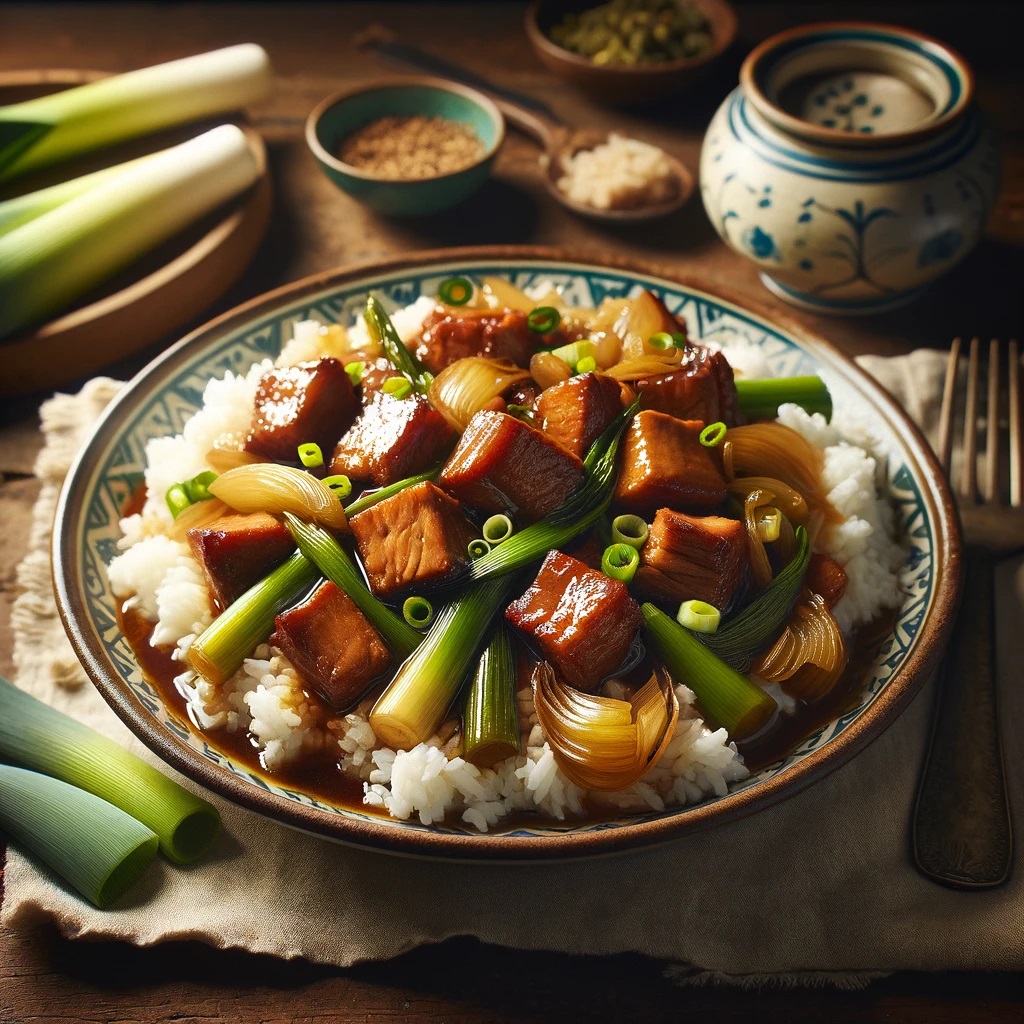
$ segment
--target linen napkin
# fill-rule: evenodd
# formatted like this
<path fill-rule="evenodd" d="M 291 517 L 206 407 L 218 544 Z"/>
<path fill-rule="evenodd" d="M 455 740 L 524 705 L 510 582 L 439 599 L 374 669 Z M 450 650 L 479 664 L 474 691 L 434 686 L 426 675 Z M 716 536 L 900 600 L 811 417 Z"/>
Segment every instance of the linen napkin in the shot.
<path fill-rule="evenodd" d="M 97 912 L 16 849 L 9 849 L 1 921 L 5 927 L 24 928 L 46 917 L 68 936 L 118 938 L 141 946 L 179 938 L 344 966 L 363 960 L 389 958 L 418 945 L 465 934 L 503 946 L 588 954 L 638 952 L 668 961 L 679 979 L 747 984 L 857 984 L 893 970 L 1024 969 L 1024 874 L 1016 863 L 1008 884 L 996 890 L 967 893 L 943 888 L 917 874 L 911 861 L 909 824 L 932 711 L 933 689 L 929 684 L 892 726 L 853 761 L 804 792 L 762 813 L 651 849 L 587 862 L 505 866 L 413 860 L 350 848 L 294 832 L 211 796 L 223 815 L 224 833 L 210 857 L 186 871 L 160 861 L 116 909 Z M 119 384 L 98 378 L 76 396 L 57 396 L 42 408 L 46 445 L 36 468 L 44 483 L 20 580 L 25 589 L 14 610 L 18 685 L 155 761 L 85 682 L 55 613 L 49 581 L 49 525 L 59 484 L 90 425 Z M 919 351 L 907 357 L 861 361 L 929 431 L 935 424 L 945 358 L 937 352 Z M 1024 823 L 1024 688 L 1014 684 L 1024 663 L 1019 649 L 1002 652 L 1002 728 L 1011 799 L 1018 823 Z M 1008 565 L 1002 583 L 1017 602 L 1017 622 L 1024 607 L 1024 570 Z"/>

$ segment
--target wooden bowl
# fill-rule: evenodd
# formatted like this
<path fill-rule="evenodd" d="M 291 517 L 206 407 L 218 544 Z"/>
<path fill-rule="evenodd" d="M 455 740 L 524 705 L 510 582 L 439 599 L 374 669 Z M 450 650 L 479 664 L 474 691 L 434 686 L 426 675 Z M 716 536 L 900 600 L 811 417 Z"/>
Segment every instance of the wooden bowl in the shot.
<path fill-rule="evenodd" d="M 239 123 L 260 166 L 260 175 L 254 187 L 174 237 L 67 312 L 27 333 L 0 341 L 0 397 L 6 398 L 51 390 L 84 377 L 172 335 L 178 328 L 200 315 L 237 280 L 256 251 L 266 229 L 271 211 L 271 187 L 266 171 L 266 153 L 259 133 L 244 123 Z M 51 184 L 181 142 L 213 124 L 202 123 L 161 132 L 129 144 L 115 146 L 3 186 L 0 198 Z M 0 103 L 11 103 L 86 83 L 104 76 L 94 71 L 48 69 L 0 74 Z"/>
<path fill-rule="evenodd" d="M 169 765 L 239 805 L 312 834 L 381 851 L 433 857 L 510 862 L 587 857 L 656 844 L 755 813 L 769 813 L 774 804 L 816 783 L 854 756 L 890 726 L 935 669 L 950 632 L 961 572 L 960 545 L 948 485 L 928 444 L 895 401 L 850 359 L 792 319 L 698 281 L 627 259 L 606 258 L 595 264 L 582 254 L 532 247 L 482 247 L 407 254 L 326 272 L 266 294 L 206 325 L 160 356 L 124 388 L 105 413 L 64 485 L 54 525 L 53 574 L 58 607 L 74 649 L 98 689 L 131 730 Z M 394 821 L 365 806 L 337 803 L 338 798 L 253 767 L 216 733 L 202 735 L 191 723 L 179 696 L 157 687 L 146 676 L 115 622 L 117 605 L 105 567 L 117 552 L 118 520 L 141 480 L 147 440 L 179 433 L 200 402 L 204 381 L 276 356 L 296 323 L 307 318 L 353 324 L 371 291 L 394 305 L 405 305 L 453 275 L 504 277 L 522 286 L 558 281 L 572 305 L 593 306 L 600 297 L 633 294 L 642 286 L 656 290 L 671 310 L 684 318 L 694 339 L 725 341 L 738 335 L 760 348 L 774 372 L 792 376 L 826 370 L 836 407 L 859 413 L 888 451 L 883 488 L 909 553 L 899 581 L 905 598 L 893 617 L 860 647 L 851 699 L 780 758 L 730 786 L 727 795 L 690 806 L 672 806 L 604 820 L 523 820 L 506 830 L 481 835 L 457 819 L 424 827 L 417 819 Z"/>
<path fill-rule="evenodd" d="M 689 0 L 703 12 L 711 26 L 712 44 L 708 50 L 694 58 L 653 65 L 596 64 L 589 58 L 566 50 L 551 40 L 549 32 L 565 15 L 595 7 L 601 0 L 533 0 L 525 13 L 525 30 L 535 53 L 551 72 L 577 86 L 599 101 L 616 106 L 641 104 L 677 94 L 697 82 L 712 64 L 729 48 L 736 36 L 737 20 L 733 8 L 724 0 Z"/>

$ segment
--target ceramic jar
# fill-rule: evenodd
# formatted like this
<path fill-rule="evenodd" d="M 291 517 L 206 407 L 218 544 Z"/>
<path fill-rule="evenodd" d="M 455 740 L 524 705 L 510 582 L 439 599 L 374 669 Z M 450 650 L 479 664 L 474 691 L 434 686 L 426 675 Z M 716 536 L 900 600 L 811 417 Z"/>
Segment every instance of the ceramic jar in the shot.
<path fill-rule="evenodd" d="M 722 240 L 761 267 L 761 279 L 772 292 L 801 307 L 825 313 L 867 313 L 903 304 L 960 261 L 979 241 L 997 192 L 998 156 L 993 134 L 973 102 L 973 77 L 967 63 L 946 45 L 903 28 L 864 23 L 834 23 L 803 26 L 771 37 L 752 52 L 742 65 L 739 87 L 730 94 L 712 119 L 703 143 L 700 168 L 704 206 Z"/>

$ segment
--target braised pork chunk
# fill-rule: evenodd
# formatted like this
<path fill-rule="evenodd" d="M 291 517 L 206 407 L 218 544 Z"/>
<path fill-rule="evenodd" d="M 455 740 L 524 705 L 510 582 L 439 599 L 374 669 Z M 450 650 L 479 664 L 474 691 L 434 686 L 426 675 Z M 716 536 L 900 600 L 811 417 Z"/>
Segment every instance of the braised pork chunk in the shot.
<path fill-rule="evenodd" d="M 642 395 L 642 405 L 644 409 L 662 412 L 686 420 L 700 420 L 706 423 L 721 421 L 730 427 L 738 422 L 738 406 L 732 369 L 721 353 L 702 347 L 695 346 L 687 349 L 680 370 L 671 373 L 637 380 L 635 386 Z"/>
<path fill-rule="evenodd" d="M 519 514 L 530 520 L 538 519 L 557 508 L 574 489 L 582 479 L 582 462 L 577 456 L 565 450 L 540 431 L 505 413 L 482 410 L 473 416 L 439 478 L 440 485 L 470 507 L 486 511 Z"/>
<path fill-rule="evenodd" d="M 299 445 L 311 442 L 318 444 L 325 453 L 330 451 L 352 423 L 359 409 L 359 401 L 342 363 L 333 357 L 325 357 L 316 362 L 269 370 L 259 381 L 256 392 L 254 414 L 250 433 L 246 441 L 246 450 L 274 461 L 298 462 L 297 449 Z"/>
<path fill-rule="evenodd" d="M 213 599 L 219 608 L 226 608 L 252 586 L 261 580 L 288 557 L 295 548 L 295 543 L 287 526 L 267 513 L 223 516 L 209 527 L 196 527 L 188 530 L 188 542 L 193 554 L 201 566 Z"/>
<path fill-rule="evenodd" d="M 494 312 L 462 311 L 455 313 L 445 307 L 438 307 L 424 322 L 422 333 L 414 351 L 424 366 L 434 374 L 459 359 L 470 356 L 484 356 L 508 359 L 520 366 L 527 366 L 535 347 L 541 340 L 527 327 L 527 315 L 521 311 L 509 309 Z"/>
<path fill-rule="evenodd" d="M 435 584 L 449 579 L 465 567 L 468 560 L 468 544 L 479 533 L 462 511 L 460 503 L 429 482 L 423 482 L 379 502 L 351 519 L 350 523 L 372 590 L 380 596 L 387 597 L 412 588 Z"/>
<path fill-rule="evenodd" d="M 577 375 L 544 390 L 536 401 L 536 411 L 544 432 L 564 448 L 581 458 L 585 457 L 591 445 L 622 409 L 622 386 L 613 378 L 594 372 Z"/>
<path fill-rule="evenodd" d="M 586 692 L 594 692 L 602 680 L 623 664 L 643 619 L 639 606 L 630 595 L 625 584 L 587 567 L 584 563 L 558 551 L 550 551 L 534 581 L 523 595 L 507 607 L 506 616 L 545 660 L 549 661 L 566 682 Z"/>

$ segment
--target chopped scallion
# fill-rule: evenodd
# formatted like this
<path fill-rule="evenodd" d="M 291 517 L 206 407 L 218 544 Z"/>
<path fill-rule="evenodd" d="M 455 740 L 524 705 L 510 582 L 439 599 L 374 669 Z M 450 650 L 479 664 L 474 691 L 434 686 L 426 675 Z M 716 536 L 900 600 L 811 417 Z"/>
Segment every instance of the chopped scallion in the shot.
<path fill-rule="evenodd" d="M 428 627 L 434 618 L 434 610 L 430 601 L 423 596 L 411 596 L 403 603 L 403 618 L 408 625 L 418 630 Z"/>
<path fill-rule="evenodd" d="M 439 285 L 437 294 L 439 299 L 447 305 L 458 306 L 465 305 L 472 297 L 474 290 L 473 283 L 463 277 L 454 277 L 444 281 Z"/>
<path fill-rule="evenodd" d="M 596 347 L 594 343 L 586 339 L 582 339 L 550 350 L 550 354 L 560 359 L 572 368 L 576 368 L 583 359 L 594 358 L 596 367 Z"/>
<path fill-rule="evenodd" d="M 344 369 L 354 387 L 359 386 L 361 383 L 366 369 L 366 365 L 364 361 L 353 361 L 345 364 Z"/>
<path fill-rule="evenodd" d="M 655 649 L 676 683 L 683 683 L 695 692 L 704 713 L 713 723 L 726 729 L 732 739 L 740 740 L 752 735 L 764 727 L 775 713 L 777 706 L 772 697 L 715 655 L 691 633 L 651 603 L 644 603 L 641 608 L 648 633 Z"/>
<path fill-rule="evenodd" d="M 165 495 L 165 500 L 168 508 L 175 519 L 182 512 L 192 504 L 185 489 L 184 485 L 180 483 L 175 483 L 168 488 Z"/>
<path fill-rule="evenodd" d="M 406 398 L 412 392 L 413 387 L 409 380 L 402 377 L 394 377 L 386 380 L 382 387 L 383 392 L 399 400 Z"/>
<path fill-rule="evenodd" d="M 300 461 L 305 468 L 314 468 L 324 465 L 323 453 L 319 445 L 314 442 L 308 442 L 298 446 L 297 450 Z"/>
<path fill-rule="evenodd" d="M 586 356 L 578 361 L 575 368 L 576 374 L 583 374 L 595 371 L 597 367 L 596 359 L 592 356 Z"/>
<path fill-rule="evenodd" d="M 615 544 L 626 544 L 639 550 L 643 547 L 649 537 L 649 526 L 640 516 L 629 514 L 624 514 L 616 517 L 611 523 L 611 538 Z"/>
<path fill-rule="evenodd" d="M 714 447 L 720 444 L 724 439 L 728 430 L 724 422 L 717 421 L 705 426 L 700 432 L 699 439 L 701 445 L 708 447 Z"/>
<path fill-rule="evenodd" d="M 403 620 L 371 593 L 353 560 L 330 533 L 318 526 L 304 522 L 289 513 L 285 513 L 285 519 L 302 555 L 350 598 L 382 636 L 387 644 L 404 658 L 418 647 L 423 638 Z"/>
<path fill-rule="evenodd" d="M 484 523 L 482 529 L 482 537 L 489 545 L 494 546 L 499 544 L 511 537 L 514 531 L 514 527 L 511 518 L 504 514 L 496 514 L 489 517 Z"/>
<path fill-rule="evenodd" d="M 677 621 L 683 626 L 695 632 L 704 633 L 713 633 L 718 629 L 721 619 L 721 613 L 717 608 L 707 602 L 696 599 L 681 602 L 677 615 Z"/>
<path fill-rule="evenodd" d="M 350 478 L 343 474 L 336 474 L 322 478 L 321 483 L 335 493 L 339 500 L 344 500 L 352 494 L 352 486 Z"/>
<path fill-rule="evenodd" d="M 467 550 L 470 558 L 475 560 L 483 557 L 490 553 L 492 548 L 489 542 L 481 537 L 470 541 Z"/>
<path fill-rule="evenodd" d="M 662 331 L 654 334 L 648 340 L 648 346 L 656 351 L 663 351 L 675 348 L 676 346 L 675 340 L 672 334 L 667 332 Z"/>
<path fill-rule="evenodd" d="M 639 565 L 639 551 L 634 547 L 625 543 L 617 543 L 611 545 L 603 552 L 601 560 L 601 568 L 605 575 L 628 584 L 633 578 Z"/>
<path fill-rule="evenodd" d="M 561 315 L 557 309 L 551 306 L 542 306 L 534 309 L 527 315 L 527 325 L 532 332 L 540 334 L 549 334 L 557 329 L 561 321 Z"/>
<path fill-rule="evenodd" d="M 210 470 L 198 474 L 183 483 L 184 490 L 191 504 L 212 498 L 209 486 L 218 477 L 214 471 Z"/>

